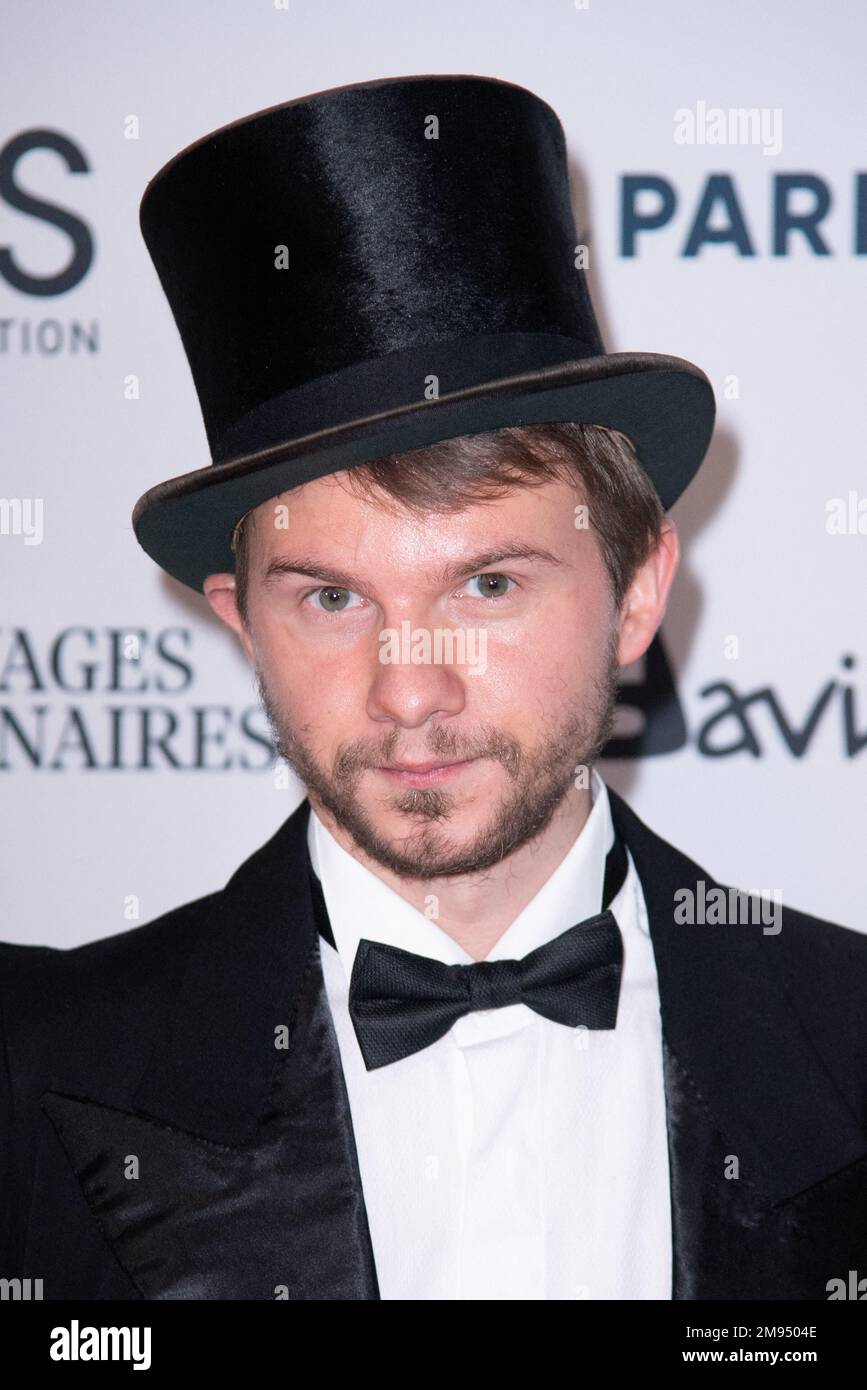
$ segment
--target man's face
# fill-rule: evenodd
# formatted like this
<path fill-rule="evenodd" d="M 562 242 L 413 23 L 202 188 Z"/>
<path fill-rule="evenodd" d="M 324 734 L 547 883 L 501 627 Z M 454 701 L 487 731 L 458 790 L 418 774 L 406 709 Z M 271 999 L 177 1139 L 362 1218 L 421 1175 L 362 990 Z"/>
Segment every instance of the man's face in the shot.
<path fill-rule="evenodd" d="M 604 563 L 592 530 L 575 528 L 576 491 L 562 481 L 513 490 L 501 500 L 474 505 L 459 513 L 420 516 L 390 503 L 362 499 L 333 475 L 291 491 L 257 509 L 250 544 L 247 631 L 242 631 L 279 752 L 299 774 L 316 809 L 324 808 L 367 855 L 403 878 L 426 879 L 487 869 L 541 832 L 566 795 L 575 796 L 576 769 L 590 765 L 611 731 L 616 696 L 619 628 Z"/>

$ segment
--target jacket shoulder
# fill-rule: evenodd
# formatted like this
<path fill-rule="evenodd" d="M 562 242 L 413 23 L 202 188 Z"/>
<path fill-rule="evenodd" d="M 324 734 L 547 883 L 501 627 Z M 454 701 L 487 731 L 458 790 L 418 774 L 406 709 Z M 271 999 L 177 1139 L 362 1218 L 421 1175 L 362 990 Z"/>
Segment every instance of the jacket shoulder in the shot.
<path fill-rule="evenodd" d="M 674 895 L 678 889 L 703 887 L 749 898 L 749 891 L 719 882 L 701 865 L 646 826 L 622 798 L 609 788 L 614 821 L 633 854 L 648 902 L 663 924 L 664 938 L 678 952 L 683 942 L 696 941 L 703 970 L 727 980 L 735 992 L 747 992 L 751 979 L 764 979 L 774 998 L 785 1002 L 787 1026 L 808 1037 L 830 1074 L 867 1125 L 867 975 L 867 932 L 807 913 L 782 901 L 778 917 L 765 925 L 732 917 L 728 925 L 683 925 L 671 930 Z M 727 997 L 720 1001 L 721 1010 L 731 1007 Z"/>
<path fill-rule="evenodd" d="M 0 941 L 0 981 L 27 990 L 29 981 L 64 979 L 74 988 L 76 981 L 86 982 L 98 975 L 110 977 L 118 984 L 124 974 L 138 976 L 149 963 L 165 961 L 183 952 L 207 920 L 225 890 L 219 890 L 176 907 L 145 923 L 72 947 L 21 944 Z"/>
<path fill-rule="evenodd" d="M 218 912 L 224 889 L 177 907 L 146 923 L 75 947 L 64 948 L 0 942 L 0 1038 L 5 1039 L 6 1063 L 10 1084 L 26 1091 L 58 1075 L 74 1073 L 77 1060 L 98 1072 L 125 1058 L 129 1070 L 144 1064 L 147 1050 L 165 1024 L 191 950 Z"/>
<path fill-rule="evenodd" d="M 7 1080 L 31 1096 L 46 1085 L 75 1092 L 79 1084 L 99 1087 L 103 1095 L 116 1095 L 121 1105 L 159 1042 L 174 1025 L 174 1003 L 191 971 L 231 971 L 236 954 L 243 954 L 243 922 L 257 922 L 274 897 L 287 909 L 297 883 L 306 823 L 306 802 L 302 802 L 264 844 L 253 851 L 220 889 L 172 909 L 147 923 L 71 948 L 20 945 L 0 942 L 0 1062 L 5 1035 Z"/>

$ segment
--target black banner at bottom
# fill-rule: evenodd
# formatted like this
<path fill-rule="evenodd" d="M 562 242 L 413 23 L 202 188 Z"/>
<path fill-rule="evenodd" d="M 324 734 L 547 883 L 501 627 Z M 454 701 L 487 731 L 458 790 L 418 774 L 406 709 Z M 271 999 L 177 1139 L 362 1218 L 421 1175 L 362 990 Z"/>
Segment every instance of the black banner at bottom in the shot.
<path fill-rule="evenodd" d="M 64 1378 L 73 1375 L 97 1376 L 108 1366 L 116 1376 L 126 1371 L 160 1379 L 180 1373 L 229 1375 L 261 1372 L 271 1360 L 292 1375 L 298 1343 L 300 1312 L 282 1303 L 157 1301 L 68 1303 L 9 1301 L 0 1302 L 0 1330 L 4 1365 Z M 569 1334 L 579 1338 L 570 1349 L 561 1344 L 557 1360 L 574 1358 L 576 1371 L 588 1357 L 595 1362 L 602 1347 L 612 1367 L 664 1373 L 676 1366 L 728 1365 L 807 1365 L 826 1371 L 840 1369 L 862 1352 L 867 1321 L 866 1296 L 825 1302 L 593 1302 L 578 1300 L 568 1325 Z M 429 1374 L 433 1364 L 430 1350 L 425 1352 L 425 1370 Z"/>

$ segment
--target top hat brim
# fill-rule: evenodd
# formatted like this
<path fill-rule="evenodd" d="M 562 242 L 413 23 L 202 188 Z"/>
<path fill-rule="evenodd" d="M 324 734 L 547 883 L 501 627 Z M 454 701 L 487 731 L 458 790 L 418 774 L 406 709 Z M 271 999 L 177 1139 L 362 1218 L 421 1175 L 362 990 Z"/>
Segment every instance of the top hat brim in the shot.
<path fill-rule="evenodd" d="M 451 391 L 435 398 L 360 417 L 174 477 L 148 490 L 137 502 L 132 518 L 135 535 L 149 557 L 180 582 L 200 592 L 208 575 L 235 570 L 231 533 L 241 517 L 259 504 L 313 480 L 378 458 L 424 447 L 457 437 L 533 423 L 570 422 L 600 425 L 620 431 L 632 439 L 639 459 L 667 512 L 697 471 L 707 450 L 715 419 L 715 397 L 709 379 L 697 366 L 681 358 L 660 354 L 623 352 L 560 363 Z"/>

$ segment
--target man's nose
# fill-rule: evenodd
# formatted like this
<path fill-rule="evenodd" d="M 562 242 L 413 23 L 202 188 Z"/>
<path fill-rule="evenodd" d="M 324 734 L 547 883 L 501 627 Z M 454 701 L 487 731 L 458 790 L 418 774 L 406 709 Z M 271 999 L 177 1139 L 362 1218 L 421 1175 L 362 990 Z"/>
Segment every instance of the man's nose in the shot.
<path fill-rule="evenodd" d="M 466 700 L 466 670 L 454 661 L 458 645 L 454 640 L 455 628 L 450 641 L 443 627 L 404 618 L 396 620 L 394 626 L 381 629 L 371 653 L 370 681 L 366 713 L 373 719 L 389 720 L 408 728 L 419 726 L 434 715 L 457 714 L 463 710 Z"/>

